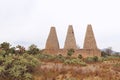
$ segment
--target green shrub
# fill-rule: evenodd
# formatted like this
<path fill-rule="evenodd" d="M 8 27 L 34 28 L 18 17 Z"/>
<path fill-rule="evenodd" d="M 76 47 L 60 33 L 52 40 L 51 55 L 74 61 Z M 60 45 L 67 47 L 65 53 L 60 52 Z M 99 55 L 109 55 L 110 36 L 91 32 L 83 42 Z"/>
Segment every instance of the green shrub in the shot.
<path fill-rule="evenodd" d="M 32 74 L 34 71 L 34 69 L 39 63 L 38 59 L 31 55 L 24 53 L 26 54 L 20 55 L 12 55 L 14 54 L 3 56 L 4 55 L 0 55 L 0 78 L 2 78 L 6 80 L 32 80 L 33 79 Z"/>
<path fill-rule="evenodd" d="M 93 57 L 94 62 L 97 62 L 98 61 L 98 57 L 96 56 Z"/>
<path fill-rule="evenodd" d="M 91 63 L 94 62 L 98 62 L 98 57 L 96 56 L 92 57 L 89 57 L 85 58 L 85 62 Z"/>
<path fill-rule="evenodd" d="M 99 57 L 98 60 L 100 62 L 106 61 L 106 58 L 102 57 Z"/>
<path fill-rule="evenodd" d="M 65 57 L 60 54 L 55 56 L 55 60 L 57 60 L 61 62 L 64 62 L 65 58 Z"/>
<path fill-rule="evenodd" d="M 94 62 L 93 58 L 91 57 L 87 57 L 86 59 L 85 57 L 85 62 L 91 63 L 89 62 Z"/>
<path fill-rule="evenodd" d="M 118 56 L 106 56 L 105 58 L 104 56 L 104 61 L 117 59 L 120 59 L 120 57 Z"/>
<path fill-rule="evenodd" d="M 69 49 L 67 53 L 68 56 L 73 56 L 71 55 L 75 52 L 74 49 Z"/>
<path fill-rule="evenodd" d="M 40 51 L 37 47 L 36 45 L 32 44 L 33 45 L 29 46 L 28 52 L 29 54 L 33 54 L 34 55 L 39 53 Z"/>
<path fill-rule="evenodd" d="M 68 64 L 77 65 L 86 66 L 86 63 L 84 62 L 80 59 L 66 59 L 64 62 L 64 64 Z"/>
<path fill-rule="evenodd" d="M 81 54 L 79 54 L 78 57 L 80 59 L 82 59 L 83 58 Z"/>
<path fill-rule="evenodd" d="M 64 64 L 71 64 L 71 61 L 67 59 L 67 60 L 64 61 Z"/>

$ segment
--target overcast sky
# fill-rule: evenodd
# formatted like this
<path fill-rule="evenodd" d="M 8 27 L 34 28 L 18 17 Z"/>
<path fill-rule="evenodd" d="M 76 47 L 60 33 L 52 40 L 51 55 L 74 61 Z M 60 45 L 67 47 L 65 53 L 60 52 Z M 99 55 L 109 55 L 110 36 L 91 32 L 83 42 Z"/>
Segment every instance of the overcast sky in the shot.
<path fill-rule="evenodd" d="M 32 44 L 35 44 L 41 49 L 45 47 L 46 40 L 48 36 L 49 32 L 51 26 L 55 26 L 56 28 L 57 33 L 61 49 L 62 48 L 63 48 L 66 35 L 67 31 L 68 25 L 73 25 L 76 41 L 78 46 L 79 45 L 82 49 L 84 40 L 87 24 L 91 24 L 93 28 L 94 34 L 96 39 L 97 45 L 100 49 L 108 47 L 112 47 L 113 50 L 119 51 L 120 45 L 120 0 L 0 0 L 0 43 L 5 42 L 5 41 L 11 43 L 11 45 L 15 46 L 19 44 L 24 46 L 27 47 Z"/>

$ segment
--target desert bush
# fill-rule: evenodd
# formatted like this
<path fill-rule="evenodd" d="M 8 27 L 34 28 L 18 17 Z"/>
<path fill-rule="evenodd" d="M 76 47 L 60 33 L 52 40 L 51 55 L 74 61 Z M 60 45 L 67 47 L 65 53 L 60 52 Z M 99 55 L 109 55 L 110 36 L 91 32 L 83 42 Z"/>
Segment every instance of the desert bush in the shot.
<path fill-rule="evenodd" d="M 81 54 L 79 54 L 78 57 L 80 59 L 82 59 L 83 58 Z"/>
<path fill-rule="evenodd" d="M 30 54 L 34 54 L 32 55 L 38 54 L 40 50 L 38 49 L 36 45 L 32 44 L 33 45 L 29 46 L 28 53 Z"/>
<path fill-rule="evenodd" d="M 46 62 L 55 61 L 56 56 L 55 55 L 51 55 L 43 53 L 38 54 L 34 55 L 35 57 L 43 61 L 48 61 Z"/>
<path fill-rule="evenodd" d="M 11 46 L 10 43 L 6 42 L 4 42 L 0 44 L 0 47 L 1 49 L 7 51 L 5 52 L 9 52 L 10 46 Z"/>
<path fill-rule="evenodd" d="M 91 63 L 89 62 L 94 62 L 93 58 L 91 57 L 87 57 L 86 59 L 85 57 L 85 62 Z"/>
<path fill-rule="evenodd" d="M 66 59 L 64 62 L 64 64 L 68 64 L 77 65 L 86 66 L 86 63 L 84 62 L 80 59 Z"/>
<path fill-rule="evenodd" d="M 84 59 L 85 62 L 90 63 L 94 62 L 98 62 L 98 57 L 96 56 L 92 57 L 88 57 Z"/>
<path fill-rule="evenodd" d="M 32 74 L 34 71 L 34 69 L 39 63 L 38 59 L 34 57 L 31 55 L 27 54 L 19 55 L 15 55 L 11 54 L 7 55 L 4 56 L 4 54 L 0 54 L 0 78 L 2 78 L 6 80 L 32 80 L 33 79 Z"/>
<path fill-rule="evenodd" d="M 45 55 L 40 53 L 41 54 L 35 54 L 34 56 L 39 59 L 44 59 Z"/>
<path fill-rule="evenodd" d="M 73 53 L 75 52 L 74 49 L 69 49 L 67 53 L 67 54 L 69 57 L 72 56 Z"/>
<path fill-rule="evenodd" d="M 96 63 L 98 61 L 98 57 L 96 56 L 94 56 L 93 59 Z"/>
<path fill-rule="evenodd" d="M 16 54 L 20 54 L 21 55 L 25 53 L 26 51 L 25 47 L 20 45 L 17 45 L 16 48 Z"/>
<path fill-rule="evenodd" d="M 106 61 L 106 58 L 102 57 L 99 57 L 98 60 L 98 62 L 101 62 Z"/>
<path fill-rule="evenodd" d="M 55 56 L 55 60 L 57 60 L 61 62 L 64 62 L 66 58 L 60 54 Z"/>
<path fill-rule="evenodd" d="M 120 59 L 120 57 L 118 56 L 108 56 L 104 58 L 107 60 L 105 61 L 109 60 Z"/>

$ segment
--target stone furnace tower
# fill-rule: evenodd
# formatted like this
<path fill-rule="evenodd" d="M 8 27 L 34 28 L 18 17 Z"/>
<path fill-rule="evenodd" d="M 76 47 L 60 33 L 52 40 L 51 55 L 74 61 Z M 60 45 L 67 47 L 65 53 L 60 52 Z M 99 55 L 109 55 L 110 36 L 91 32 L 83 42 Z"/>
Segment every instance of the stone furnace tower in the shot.
<path fill-rule="evenodd" d="M 65 42 L 64 49 L 72 49 L 70 48 L 74 49 L 77 49 L 76 42 L 74 34 L 74 31 L 72 25 L 69 25 L 67 34 Z"/>
<path fill-rule="evenodd" d="M 86 49 L 97 49 L 96 41 L 94 35 L 91 24 L 90 23 L 87 27 L 86 34 L 84 41 L 84 45 L 83 48 Z"/>
<path fill-rule="evenodd" d="M 59 44 L 57 36 L 55 27 L 51 27 L 49 35 L 47 39 L 45 49 L 59 49 Z"/>

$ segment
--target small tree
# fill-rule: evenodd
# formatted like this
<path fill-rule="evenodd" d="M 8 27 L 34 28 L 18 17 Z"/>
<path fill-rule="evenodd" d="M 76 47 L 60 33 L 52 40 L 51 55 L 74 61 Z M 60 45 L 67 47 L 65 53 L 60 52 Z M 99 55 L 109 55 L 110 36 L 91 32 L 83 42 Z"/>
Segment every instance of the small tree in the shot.
<path fill-rule="evenodd" d="M 69 57 L 72 56 L 73 53 L 75 52 L 74 49 L 69 49 L 67 53 L 67 54 Z"/>
<path fill-rule="evenodd" d="M 8 50 L 10 47 L 10 43 L 6 42 L 4 42 L 0 44 L 0 48 L 5 49 L 3 50 Z"/>
<path fill-rule="evenodd" d="M 36 45 L 32 44 L 33 45 L 29 46 L 28 53 L 31 54 L 38 54 L 40 50 L 38 49 Z"/>
<path fill-rule="evenodd" d="M 9 54 L 10 46 L 11 46 L 10 43 L 6 42 L 4 42 L 0 44 L 0 47 L 1 49 L 6 51 L 6 54 Z"/>
<path fill-rule="evenodd" d="M 17 52 L 20 54 L 26 53 L 24 52 L 26 51 L 24 46 L 19 45 L 17 47 L 16 45 Z"/>
<path fill-rule="evenodd" d="M 9 50 L 9 53 L 15 54 L 16 50 L 15 52 L 15 47 L 11 47 Z"/>

